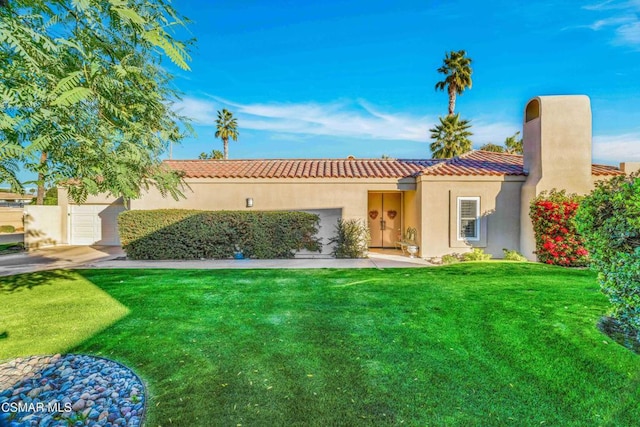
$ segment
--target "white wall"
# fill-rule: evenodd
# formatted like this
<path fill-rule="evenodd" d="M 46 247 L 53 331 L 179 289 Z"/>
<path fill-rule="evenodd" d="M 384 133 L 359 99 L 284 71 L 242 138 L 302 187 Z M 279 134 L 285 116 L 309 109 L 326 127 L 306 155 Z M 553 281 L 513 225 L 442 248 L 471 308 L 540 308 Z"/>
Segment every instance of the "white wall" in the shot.
<path fill-rule="evenodd" d="M 59 244 L 63 242 L 62 237 L 61 210 L 61 206 L 45 206 L 29 205 L 24 208 L 25 215 L 24 220 L 25 233 L 24 237 L 25 241 L 25 247 L 29 249 L 35 249 L 46 246 L 51 246 Z"/>

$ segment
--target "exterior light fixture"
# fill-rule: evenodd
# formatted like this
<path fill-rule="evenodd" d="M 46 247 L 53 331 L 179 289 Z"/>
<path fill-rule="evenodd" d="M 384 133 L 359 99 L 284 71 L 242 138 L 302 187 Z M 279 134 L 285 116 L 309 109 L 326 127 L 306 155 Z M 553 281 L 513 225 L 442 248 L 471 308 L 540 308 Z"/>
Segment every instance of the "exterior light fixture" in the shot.
<path fill-rule="evenodd" d="M 249 197 L 250 198 L 246 198 L 246 207 L 249 208 L 253 207 L 253 198 Z"/>

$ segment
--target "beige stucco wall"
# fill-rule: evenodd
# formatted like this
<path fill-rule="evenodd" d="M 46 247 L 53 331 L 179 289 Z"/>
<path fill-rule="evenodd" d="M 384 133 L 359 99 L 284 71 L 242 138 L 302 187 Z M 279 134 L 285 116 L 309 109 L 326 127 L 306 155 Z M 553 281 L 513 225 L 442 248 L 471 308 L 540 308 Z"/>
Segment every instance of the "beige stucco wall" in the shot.
<path fill-rule="evenodd" d="M 0 225 L 10 225 L 14 227 L 18 231 L 23 230 L 24 225 L 23 221 L 24 213 L 24 208 L 18 208 L 0 207 Z"/>
<path fill-rule="evenodd" d="M 216 210 L 305 210 L 335 208 L 340 208 L 344 219 L 355 218 L 366 219 L 368 196 L 368 191 L 377 191 L 412 190 L 416 188 L 412 180 L 404 180 L 399 183 L 396 179 L 361 180 L 323 179 L 186 179 L 187 187 L 183 191 L 187 199 L 174 200 L 170 198 L 163 198 L 157 190 L 151 189 L 139 199 L 131 201 L 130 209 L 151 209 L 170 208 Z M 253 208 L 246 208 L 246 198 L 253 198 Z"/>
<path fill-rule="evenodd" d="M 29 205 L 24 208 L 25 215 L 24 217 L 25 231 L 24 235 L 25 247 L 32 249 L 36 249 L 42 247 L 56 245 L 62 243 L 62 239 L 61 208 L 60 206 L 43 206 Z"/>
<path fill-rule="evenodd" d="M 416 242 L 420 248 L 421 236 L 421 206 L 419 202 L 419 196 L 418 191 L 407 191 L 403 193 L 403 228 L 402 232 L 405 233 L 408 227 L 415 228 L 417 232 L 416 238 Z"/>
<path fill-rule="evenodd" d="M 474 177 L 474 181 L 469 181 L 467 177 L 419 177 L 417 186 L 421 196 L 422 226 L 421 239 L 421 256 L 426 258 L 439 257 L 445 254 L 469 252 L 472 247 L 478 247 L 498 258 L 503 256 L 502 248 L 519 250 L 520 214 L 520 190 L 525 177 Z M 466 242 L 457 240 L 457 197 L 480 197 L 480 242 Z"/>
<path fill-rule="evenodd" d="M 520 201 L 520 251 L 531 260 L 535 259 L 535 240 L 529 213 L 530 201 L 541 193 L 552 189 L 565 190 L 570 193 L 585 194 L 593 188 L 594 179 L 591 172 L 592 158 L 592 123 L 590 101 L 588 97 L 583 95 L 573 95 L 569 96 L 542 96 L 532 99 L 525 108 L 523 131 L 524 169 L 529 174 L 523 186 Z"/>

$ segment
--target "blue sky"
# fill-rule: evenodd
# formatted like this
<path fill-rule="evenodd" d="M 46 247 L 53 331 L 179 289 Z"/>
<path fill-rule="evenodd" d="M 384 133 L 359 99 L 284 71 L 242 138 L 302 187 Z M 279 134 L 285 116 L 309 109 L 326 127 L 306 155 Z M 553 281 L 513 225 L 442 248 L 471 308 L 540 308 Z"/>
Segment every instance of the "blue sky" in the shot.
<path fill-rule="evenodd" d="M 221 149 L 222 143 L 214 138 L 216 110 L 227 107 L 238 119 L 240 140 L 230 143 L 230 158 L 379 157 L 384 153 L 399 158 L 430 158 L 428 131 L 447 110 L 447 94 L 433 89 L 441 77 L 436 71 L 447 51 L 465 49 L 473 60 L 473 87 L 458 98 L 456 111 L 471 121 L 475 148 L 487 142 L 499 143 L 520 129 L 525 103 L 535 95 L 585 94 L 591 97 L 594 133 L 594 161 L 611 164 L 640 159 L 640 1 L 549 1 L 527 2 L 499 1 L 486 2 L 466 1 L 234 1 L 219 0 L 175 2 L 174 7 L 193 21 L 188 30 L 198 40 L 192 53 L 191 72 L 176 70 L 175 84 L 183 93 L 183 99 L 177 106 L 183 114 L 193 118 L 197 136 L 173 148 L 173 159 L 196 158 L 200 152 Z"/>

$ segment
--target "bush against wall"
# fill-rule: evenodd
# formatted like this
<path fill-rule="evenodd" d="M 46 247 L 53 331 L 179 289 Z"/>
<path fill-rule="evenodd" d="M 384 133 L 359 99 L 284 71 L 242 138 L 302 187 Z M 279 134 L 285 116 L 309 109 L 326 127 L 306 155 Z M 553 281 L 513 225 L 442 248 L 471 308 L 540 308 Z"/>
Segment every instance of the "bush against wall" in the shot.
<path fill-rule="evenodd" d="M 532 201 L 530 208 L 530 218 L 532 219 L 535 236 L 537 257 L 540 262 L 562 266 L 586 266 L 589 252 L 585 249 L 583 240 L 578 233 L 573 220 L 579 205 L 580 197 L 574 194 L 568 195 L 563 191 L 552 190 L 551 192 L 543 192 Z"/>
<path fill-rule="evenodd" d="M 321 251 L 321 244 L 316 237 L 320 218 L 316 215 L 303 212 L 219 211 L 205 211 L 170 209 L 168 210 L 136 210 L 123 212 L 118 218 L 120 238 L 128 257 L 132 259 L 217 259 L 232 257 L 236 248 L 240 249 L 246 257 L 266 259 L 271 258 L 292 258 L 298 250 Z"/>
<path fill-rule="evenodd" d="M 595 189 L 583 200 L 576 216 L 577 228 L 584 237 L 586 246 L 590 253 L 590 262 L 592 267 L 599 272 L 598 278 L 603 291 L 608 297 L 612 305 L 612 317 L 621 324 L 628 334 L 634 336 L 636 341 L 640 341 L 640 175 L 634 174 L 629 176 L 619 176 L 597 184 Z"/>
<path fill-rule="evenodd" d="M 0 233 L 12 233 L 16 231 L 16 228 L 12 225 L 0 225 Z"/>
<path fill-rule="evenodd" d="M 351 219 L 347 220 L 339 219 L 336 225 L 336 235 L 329 240 L 329 244 L 335 244 L 332 253 L 336 258 L 365 258 L 368 250 L 368 245 L 370 238 L 369 230 L 366 224 L 362 221 L 355 219 Z"/>

